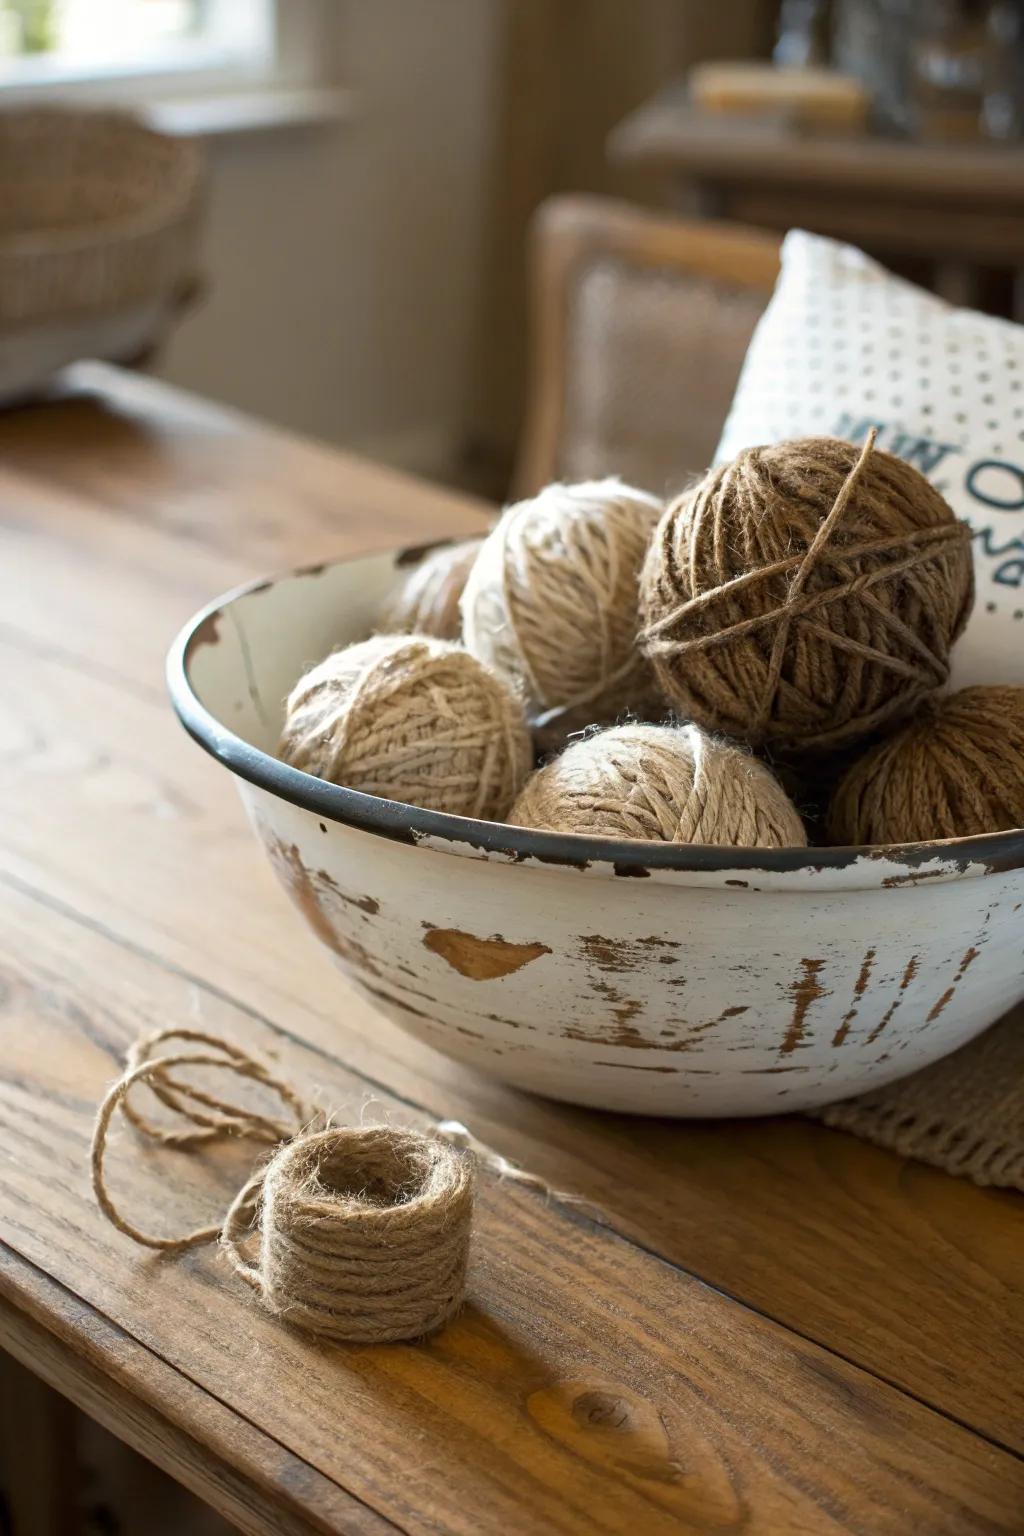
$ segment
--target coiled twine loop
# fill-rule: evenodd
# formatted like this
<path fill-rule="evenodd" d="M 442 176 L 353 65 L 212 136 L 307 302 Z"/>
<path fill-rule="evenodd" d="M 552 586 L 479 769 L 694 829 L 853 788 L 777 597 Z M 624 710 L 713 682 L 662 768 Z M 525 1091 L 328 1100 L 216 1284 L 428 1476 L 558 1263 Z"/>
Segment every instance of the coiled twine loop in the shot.
<path fill-rule="evenodd" d="M 420 1337 L 438 1328 L 458 1310 L 464 1295 L 473 1205 L 474 1173 L 471 1157 L 445 1141 L 408 1129 L 383 1125 L 353 1127 L 326 1125 L 287 1084 L 238 1047 L 200 1031 L 168 1028 L 146 1038 L 132 1049 L 125 1074 L 112 1086 L 98 1112 L 91 1152 L 93 1187 L 102 1210 L 115 1227 L 143 1246 L 175 1253 L 217 1240 L 234 1268 L 270 1311 L 313 1334 L 350 1342 L 379 1343 Z M 127 1220 L 116 1207 L 105 1184 L 104 1157 L 110 1124 L 118 1108 L 144 1136 L 178 1149 L 232 1135 L 273 1144 L 277 1149 L 237 1193 L 222 1223 L 170 1238 L 146 1233 Z M 282 1122 L 214 1096 L 180 1079 L 181 1068 L 216 1067 L 272 1090 L 289 1117 Z M 130 1101 L 131 1090 L 143 1083 L 187 1124 L 166 1130 L 148 1121 Z M 172 1040 L 202 1047 L 200 1054 L 152 1055 L 155 1047 Z M 247 1258 L 243 1249 L 259 1230 L 256 1257 Z"/>

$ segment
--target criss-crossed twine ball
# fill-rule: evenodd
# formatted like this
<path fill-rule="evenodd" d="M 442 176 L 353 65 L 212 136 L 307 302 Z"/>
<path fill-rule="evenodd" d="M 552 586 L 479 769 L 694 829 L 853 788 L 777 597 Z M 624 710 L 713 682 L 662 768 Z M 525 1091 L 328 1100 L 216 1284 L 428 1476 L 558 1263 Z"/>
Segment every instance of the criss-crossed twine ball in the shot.
<path fill-rule="evenodd" d="M 641 577 L 641 643 L 669 700 L 682 717 L 751 744 L 797 754 L 833 750 L 858 741 L 905 714 L 948 679 L 950 648 L 965 626 L 975 595 L 969 532 L 933 486 L 909 463 L 874 448 L 874 431 L 860 449 L 840 439 L 814 438 L 745 450 L 677 499 L 660 520 Z"/>

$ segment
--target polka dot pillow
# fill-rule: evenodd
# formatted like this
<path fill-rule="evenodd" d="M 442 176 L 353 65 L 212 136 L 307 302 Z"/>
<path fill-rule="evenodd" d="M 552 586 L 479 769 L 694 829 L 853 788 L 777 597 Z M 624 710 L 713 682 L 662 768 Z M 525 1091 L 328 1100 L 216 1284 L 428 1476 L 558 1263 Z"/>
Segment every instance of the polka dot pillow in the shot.
<path fill-rule="evenodd" d="M 796 230 L 783 241 L 781 273 L 772 298 L 753 336 L 716 456 L 721 463 L 746 446 L 810 435 L 836 435 L 858 442 L 875 425 L 878 445 L 918 466 L 973 529 L 978 594 L 973 616 L 953 655 L 953 685 L 975 682 L 1024 682 L 1024 327 L 950 305 L 897 277 L 854 248 Z"/>

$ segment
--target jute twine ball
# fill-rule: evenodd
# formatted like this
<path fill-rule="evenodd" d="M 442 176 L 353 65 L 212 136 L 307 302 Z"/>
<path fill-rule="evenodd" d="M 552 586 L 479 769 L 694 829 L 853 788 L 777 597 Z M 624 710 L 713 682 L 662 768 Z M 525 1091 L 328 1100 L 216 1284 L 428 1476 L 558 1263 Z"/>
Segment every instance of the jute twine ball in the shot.
<path fill-rule="evenodd" d="M 384 633 L 416 633 L 453 641 L 461 638 L 462 624 L 460 601 L 466 580 L 483 542 L 482 536 L 448 545 L 429 553 L 411 570 L 396 592 L 383 604 L 377 628 Z"/>
<path fill-rule="evenodd" d="M 805 846 L 808 839 L 799 814 L 767 766 L 735 746 L 713 737 L 694 724 L 675 726 L 629 724 L 598 732 L 570 745 L 560 757 L 533 773 L 508 815 L 509 823 L 537 829 L 604 837 L 748 847 Z"/>
<path fill-rule="evenodd" d="M 625 709 L 643 713 L 654 691 L 651 673 L 637 646 L 639 574 L 645 551 L 662 508 L 656 498 L 613 479 L 569 485 L 556 484 L 506 510 L 484 543 L 467 581 L 462 601 L 464 643 L 472 653 L 514 681 L 524 696 L 529 717 L 540 728 L 559 726 L 565 733 L 591 723 L 612 721 Z"/>
<path fill-rule="evenodd" d="M 1011 686 L 974 686 L 945 697 L 926 701 L 912 722 L 858 759 L 842 778 L 831 800 L 827 823 L 828 841 L 837 845 L 903 843 L 975 835 L 1024 827 L 1024 688 Z"/>
<path fill-rule="evenodd" d="M 840 439 L 815 438 L 744 450 L 733 462 L 717 468 L 670 506 L 659 525 L 644 567 L 641 585 L 642 643 L 665 693 L 680 713 L 717 732 L 795 752 L 833 749 L 863 738 L 904 713 L 947 679 L 950 646 L 964 628 L 974 598 L 969 531 L 920 472 L 902 460 L 874 449 L 874 433 L 861 450 Z"/>
<path fill-rule="evenodd" d="M 288 698 L 279 754 L 286 762 L 318 777 L 374 795 L 452 814 L 502 820 L 532 766 L 532 744 L 520 703 L 502 679 L 456 644 L 420 636 L 377 636 L 331 654 L 301 678 Z"/>
<path fill-rule="evenodd" d="M 109 1090 L 98 1112 L 91 1149 L 92 1183 L 100 1208 L 117 1229 L 144 1247 L 174 1254 L 218 1241 L 234 1272 L 252 1288 L 264 1308 L 294 1326 L 325 1338 L 358 1343 L 380 1343 L 419 1338 L 437 1329 L 458 1311 L 464 1295 L 474 1197 L 474 1161 L 443 1138 L 444 1126 L 432 1136 L 390 1125 L 326 1125 L 292 1086 L 243 1049 L 222 1038 L 192 1029 L 168 1028 L 137 1041 L 124 1074 Z M 170 1237 L 142 1230 L 123 1214 L 108 1188 L 105 1163 L 110 1125 L 118 1110 L 146 1140 L 185 1151 L 224 1139 L 250 1139 L 275 1149 L 237 1193 L 223 1221 Z M 270 1114 L 199 1085 L 194 1076 L 198 1068 L 270 1091 L 281 1108 Z M 172 1116 L 154 1124 L 138 1107 L 131 1095 L 144 1086 Z"/>

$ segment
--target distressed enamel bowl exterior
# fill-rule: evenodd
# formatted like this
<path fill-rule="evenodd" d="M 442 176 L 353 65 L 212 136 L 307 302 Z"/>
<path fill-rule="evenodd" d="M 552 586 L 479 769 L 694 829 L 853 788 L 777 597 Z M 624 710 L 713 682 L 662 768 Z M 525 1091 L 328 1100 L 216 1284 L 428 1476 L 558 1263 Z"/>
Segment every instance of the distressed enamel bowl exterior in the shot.
<path fill-rule="evenodd" d="M 754 1115 L 809 1108 L 883 1085 L 950 1052 L 980 1032 L 1023 995 L 1024 832 L 883 850 L 737 850 L 563 837 L 441 815 L 330 786 L 274 758 L 287 690 L 309 663 L 370 631 L 381 600 L 414 555 L 358 559 L 285 576 L 235 592 L 203 612 L 178 637 L 168 662 L 175 709 L 194 738 L 234 773 L 249 815 L 285 888 L 315 934 L 382 1011 L 440 1050 L 528 1090 L 602 1108 L 672 1116 Z"/>

